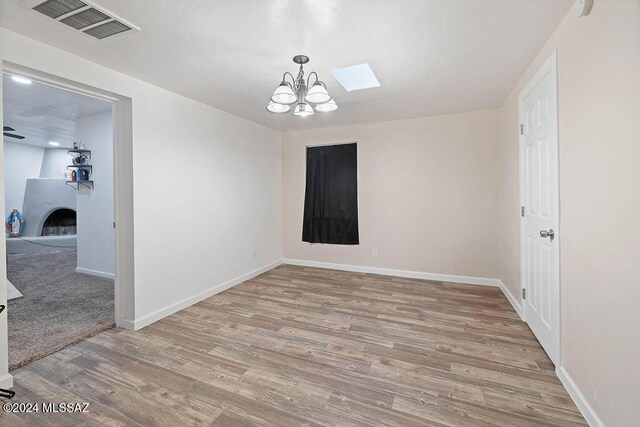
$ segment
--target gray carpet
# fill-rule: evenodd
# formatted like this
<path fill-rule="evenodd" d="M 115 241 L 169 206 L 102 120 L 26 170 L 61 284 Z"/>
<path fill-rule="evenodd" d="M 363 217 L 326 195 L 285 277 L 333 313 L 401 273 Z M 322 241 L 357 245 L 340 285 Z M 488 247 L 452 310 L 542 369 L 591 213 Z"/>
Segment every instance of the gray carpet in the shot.
<path fill-rule="evenodd" d="M 64 252 L 8 255 L 8 278 L 24 296 L 8 302 L 9 352 L 9 365 L 12 370 L 48 355 L 115 326 L 114 315 L 114 284 L 113 280 L 75 273 L 77 251 Z"/>

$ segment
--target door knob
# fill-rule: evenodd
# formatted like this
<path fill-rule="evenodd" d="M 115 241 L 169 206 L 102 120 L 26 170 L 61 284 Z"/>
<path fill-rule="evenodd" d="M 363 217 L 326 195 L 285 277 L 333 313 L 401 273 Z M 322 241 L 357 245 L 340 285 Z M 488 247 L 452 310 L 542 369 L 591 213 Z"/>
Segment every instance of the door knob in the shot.
<path fill-rule="evenodd" d="M 550 231 L 545 230 L 541 230 L 540 232 L 540 236 L 544 238 L 545 238 L 549 237 L 552 241 L 554 239 L 555 235 L 555 233 L 553 229 L 548 230 Z"/>

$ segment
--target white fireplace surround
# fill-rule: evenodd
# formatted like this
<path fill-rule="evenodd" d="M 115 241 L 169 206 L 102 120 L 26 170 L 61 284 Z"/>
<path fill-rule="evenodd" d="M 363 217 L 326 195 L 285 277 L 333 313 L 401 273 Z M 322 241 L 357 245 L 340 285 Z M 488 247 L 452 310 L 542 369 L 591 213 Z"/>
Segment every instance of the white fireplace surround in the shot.
<path fill-rule="evenodd" d="M 76 191 L 72 188 L 66 185 L 64 179 L 28 179 L 26 185 L 23 212 L 24 224 L 23 235 L 27 237 L 32 237 L 41 236 L 43 224 L 50 214 L 59 209 L 70 209 L 76 212 Z"/>

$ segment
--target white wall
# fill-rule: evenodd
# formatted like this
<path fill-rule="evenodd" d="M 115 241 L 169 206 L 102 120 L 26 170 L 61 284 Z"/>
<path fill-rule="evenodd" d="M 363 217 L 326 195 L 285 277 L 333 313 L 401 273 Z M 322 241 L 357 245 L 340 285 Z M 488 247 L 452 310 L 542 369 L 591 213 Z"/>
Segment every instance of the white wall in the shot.
<path fill-rule="evenodd" d="M 32 178 L 39 178 L 45 149 L 41 148 L 13 142 L 4 141 L 4 162 L 5 214 L 4 219 L 15 207 L 22 213 L 24 213 L 23 208 L 24 198 L 27 179 Z"/>
<path fill-rule="evenodd" d="M 493 279 L 497 278 L 498 188 L 498 172 L 495 167 L 498 151 L 498 110 L 477 112 L 302 131 L 292 131 L 283 133 L 283 199 L 284 257 L 301 260 L 432 273 Z M 306 162 L 306 145 L 348 142 L 358 143 L 359 245 L 310 244 L 302 241 L 302 231 Z M 378 258 L 371 255 L 374 248 L 378 249 Z"/>
<path fill-rule="evenodd" d="M 90 162 L 93 166 L 92 179 L 94 183 L 94 189 L 90 191 L 81 187 L 77 194 L 77 272 L 92 274 L 113 278 L 115 274 L 115 232 L 113 226 L 114 217 L 113 132 L 112 112 L 92 116 L 78 119 L 76 123 L 76 132 L 77 140 L 84 142 L 87 149 L 91 150 L 92 157 Z"/>
<path fill-rule="evenodd" d="M 65 179 L 66 166 L 71 164 L 71 156 L 67 153 L 68 149 L 64 148 L 46 148 L 44 151 L 44 155 L 42 160 L 42 164 L 39 177 L 44 178 Z"/>
<path fill-rule="evenodd" d="M 4 60 L 105 90 L 130 98 L 133 111 L 133 166 L 135 303 L 134 318 L 126 319 L 138 327 L 194 302 L 228 283 L 278 261 L 282 257 L 281 190 L 281 166 L 280 133 L 101 66 L 47 45 L 0 28 L 1 47 Z M 0 340 L 6 332 L 6 316 L 0 317 Z M 0 377 L 6 370 L 6 366 L 0 366 Z M 0 293 L 4 293 L 5 285 L 0 282 Z"/>
<path fill-rule="evenodd" d="M 500 277 L 518 300 L 520 295 L 519 268 L 518 134 L 517 96 L 545 60 L 557 49 L 558 61 L 560 199 L 560 253 L 562 324 L 561 353 L 563 369 L 572 380 L 583 398 L 582 403 L 592 422 L 598 418 L 608 426 L 636 426 L 640 417 L 640 312 L 637 305 L 640 300 L 640 119 L 640 0 L 596 0 L 590 16 L 579 18 L 576 10 L 572 9 L 528 69 L 501 110 L 502 133 L 500 147 L 501 192 L 500 201 Z"/>

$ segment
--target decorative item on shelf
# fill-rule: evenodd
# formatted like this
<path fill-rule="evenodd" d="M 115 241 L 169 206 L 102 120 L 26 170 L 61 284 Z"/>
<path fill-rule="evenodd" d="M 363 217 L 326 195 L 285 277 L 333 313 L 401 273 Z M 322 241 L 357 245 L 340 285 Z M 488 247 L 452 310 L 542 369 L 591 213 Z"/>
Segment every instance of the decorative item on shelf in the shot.
<path fill-rule="evenodd" d="M 74 157 L 84 156 L 87 160 L 87 161 L 91 159 L 91 150 L 77 148 L 79 149 L 76 149 L 68 150 L 68 154 Z"/>
<path fill-rule="evenodd" d="M 282 81 L 274 92 L 267 107 L 266 107 L 269 112 L 277 114 L 286 113 L 291 110 L 291 105 L 296 104 L 293 114 L 297 116 L 304 117 L 309 116 L 314 114 L 314 109 L 311 104 L 315 104 L 315 111 L 322 112 L 329 112 L 338 109 L 337 105 L 328 92 L 325 83 L 320 81 L 316 72 L 311 72 L 305 81 L 304 74 L 303 65 L 309 62 L 309 57 L 302 55 L 298 55 L 293 58 L 293 62 L 300 65 L 298 75 L 295 77 L 289 72 L 284 73 Z M 311 75 L 315 75 L 315 81 L 309 87 Z M 291 78 L 291 82 L 287 82 L 287 76 Z"/>
<path fill-rule="evenodd" d="M 91 150 L 85 149 L 84 144 L 81 144 L 79 149 L 77 143 L 74 143 L 74 149 L 68 151 L 68 154 L 72 156 L 72 164 L 66 167 L 71 170 L 71 180 L 65 183 L 78 191 L 82 185 L 90 190 L 94 188 L 93 182 L 91 179 L 92 170 L 93 166 L 88 162 L 91 158 Z"/>
<path fill-rule="evenodd" d="M 88 159 L 84 153 L 82 153 L 77 156 L 73 158 L 72 163 L 75 165 L 83 165 L 88 164 Z"/>

